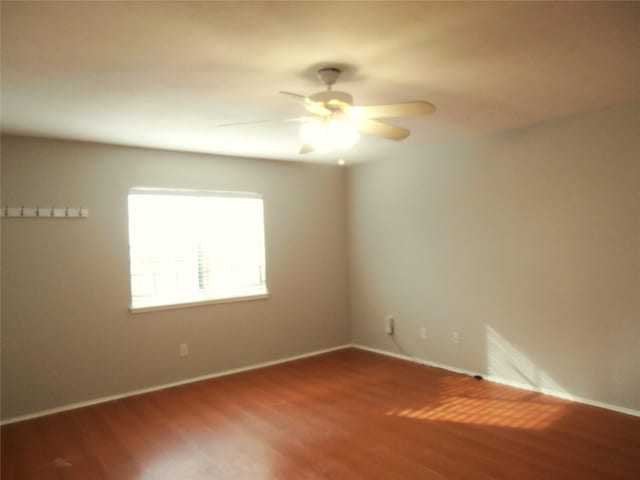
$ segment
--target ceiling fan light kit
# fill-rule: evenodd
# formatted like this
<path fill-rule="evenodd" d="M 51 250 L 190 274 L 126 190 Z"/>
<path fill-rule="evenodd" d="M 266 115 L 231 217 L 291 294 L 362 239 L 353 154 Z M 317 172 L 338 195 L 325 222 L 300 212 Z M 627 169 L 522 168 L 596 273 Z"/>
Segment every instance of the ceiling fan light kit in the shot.
<path fill-rule="evenodd" d="M 409 136 L 410 131 L 404 128 L 376 120 L 380 118 L 390 118 L 408 116 L 427 115 L 435 112 L 435 106 L 423 100 L 392 104 L 367 106 L 354 106 L 352 94 L 345 92 L 331 90 L 341 74 L 341 68 L 328 66 L 318 70 L 318 76 L 327 89 L 307 96 L 295 93 L 283 91 L 279 92 L 303 102 L 308 116 L 279 121 L 303 122 L 299 132 L 303 143 L 299 154 L 305 154 L 313 152 L 328 153 L 337 150 L 345 150 L 356 144 L 362 134 L 398 141 L 402 140 Z M 262 123 L 260 122 L 242 122 L 246 123 Z M 226 124 L 230 126 L 238 124 Z"/>
<path fill-rule="evenodd" d="M 359 140 L 360 135 L 348 119 L 341 118 L 337 118 L 330 121 L 313 121 L 302 125 L 300 129 L 300 136 L 304 144 L 311 146 L 316 151 L 323 153 L 328 153 L 336 149 L 343 150 L 347 149 L 354 145 Z"/>

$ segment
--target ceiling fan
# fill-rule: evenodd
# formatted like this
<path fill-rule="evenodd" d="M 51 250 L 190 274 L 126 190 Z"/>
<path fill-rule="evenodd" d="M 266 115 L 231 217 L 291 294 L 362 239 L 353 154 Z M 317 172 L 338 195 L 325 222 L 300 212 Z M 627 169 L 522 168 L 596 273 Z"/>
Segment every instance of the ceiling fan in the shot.
<path fill-rule="evenodd" d="M 303 102 L 307 115 L 302 117 L 278 120 L 282 122 L 301 122 L 300 136 L 304 141 L 299 154 L 304 154 L 316 151 L 324 153 L 337 149 L 346 149 L 355 144 L 360 137 L 360 133 L 398 141 L 405 139 L 411 133 L 407 129 L 377 120 L 381 119 L 432 114 L 436 110 L 433 104 L 423 101 L 415 101 L 391 104 L 364 106 L 354 106 L 352 94 L 345 92 L 331 90 L 342 72 L 340 68 L 331 66 L 318 69 L 318 76 L 326 86 L 326 90 L 308 96 L 285 91 L 278 93 L 293 97 Z M 230 123 L 219 125 L 224 126 L 271 122 L 270 120 Z"/>

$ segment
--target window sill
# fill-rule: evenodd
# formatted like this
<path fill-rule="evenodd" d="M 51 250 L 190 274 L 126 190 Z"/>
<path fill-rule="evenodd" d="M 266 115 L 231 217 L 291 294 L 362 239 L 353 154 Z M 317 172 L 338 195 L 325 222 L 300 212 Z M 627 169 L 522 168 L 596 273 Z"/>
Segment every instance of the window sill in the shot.
<path fill-rule="evenodd" d="M 197 307 L 206 305 L 215 304 L 247 301 L 263 299 L 269 298 L 270 294 L 265 292 L 264 294 L 260 294 L 237 297 L 210 300 L 206 300 L 191 302 L 174 304 L 140 307 L 129 307 L 129 311 L 133 314 L 145 313 L 154 311 L 171 310 L 185 308 Z"/>

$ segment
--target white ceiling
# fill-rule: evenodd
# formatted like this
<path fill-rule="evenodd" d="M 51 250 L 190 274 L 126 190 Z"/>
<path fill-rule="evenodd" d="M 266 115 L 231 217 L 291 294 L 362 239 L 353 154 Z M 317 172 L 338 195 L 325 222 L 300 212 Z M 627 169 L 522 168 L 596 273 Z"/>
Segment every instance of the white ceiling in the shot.
<path fill-rule="evenodd" d="M 334 63 L 349 66 L 335 88 L 351 92 L 360 105 L 427 99 L 439 109 L 433 116 L 399 119 L 394 123 L 411 129 L 412 135 L 401 143 L 364 136 L 345 156 L 348 162 L 415 154 L 429 144 L 462 140 L 615 104 L 640 100 L 640 2 L 536 3 L 166 2 L 2 2 L 2 132 L 191 151 L 289 160 L 334 161 L 338 155 L 299 155 L 298 126 L 287 122 L 220 128 L 219 123 L 293 117 L 304 113 L 296 102 L 276 92 L 286 90 L 308 94 L 323 89 L 315 74 L 316 67 Z"/>

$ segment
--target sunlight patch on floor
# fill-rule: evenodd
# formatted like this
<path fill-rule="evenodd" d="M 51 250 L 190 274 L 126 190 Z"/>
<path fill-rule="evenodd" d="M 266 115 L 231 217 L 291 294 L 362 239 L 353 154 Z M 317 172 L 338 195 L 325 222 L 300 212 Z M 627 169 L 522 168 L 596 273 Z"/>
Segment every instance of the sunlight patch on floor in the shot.
<path fill-rule="evenodd" d="M 470 424 L 507 427 L 512 428 L 534 430 L 542 430 L 548 427 L 564 414 L 565 405 L 560 404 L 542 403 L 534 400 L 528 401 L 510 401 L 488 398 L 475 398 L 464 396 L 446 398 L 436 405 L 417 409 L 394 410 L 387 412 L 387 415 L 421 420 L 442 421 Z"/>
<path fill-rule="evenodd" d="M 388 411 L 386 415 L 423 420 L 442 421 L 535 430 L 545 429 L 564 415 L 566 407 L 563 402 L 531 392 L 531 390 L 549 393 L 555 396 L 572 399 L 571 395 L 556 382 L 553 378 L 494 329 L 486 326 L 487 370 L 488 378 L 496 382 L 523 388 L 527 392 L 516 389 L 499 387 L 491 382 L 487 383 L 469 384 L 467 378 L 458 375 L 444 379 L 442 386 L 441 399 L 432 405 L 416 408 L 395 409 Z M 496 388 L 488 388 L 492 384 Z"/>

